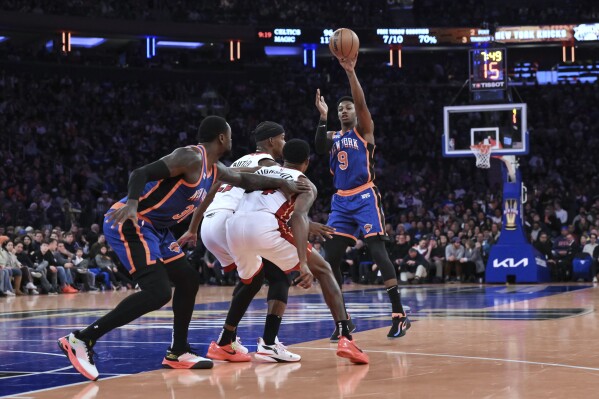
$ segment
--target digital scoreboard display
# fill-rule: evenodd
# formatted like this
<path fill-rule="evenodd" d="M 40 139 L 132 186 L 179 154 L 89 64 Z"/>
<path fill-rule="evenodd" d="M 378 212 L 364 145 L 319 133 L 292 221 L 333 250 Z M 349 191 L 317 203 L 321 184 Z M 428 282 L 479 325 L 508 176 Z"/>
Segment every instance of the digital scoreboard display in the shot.
<path fill-rule="evenodd" d="M 469 85 L 471 91 L 494 90 L 505 90 L 507 86 L 507 73 L 506 48 L 488 48 L 486 49 L 471 49 L 469 52 Z"/>

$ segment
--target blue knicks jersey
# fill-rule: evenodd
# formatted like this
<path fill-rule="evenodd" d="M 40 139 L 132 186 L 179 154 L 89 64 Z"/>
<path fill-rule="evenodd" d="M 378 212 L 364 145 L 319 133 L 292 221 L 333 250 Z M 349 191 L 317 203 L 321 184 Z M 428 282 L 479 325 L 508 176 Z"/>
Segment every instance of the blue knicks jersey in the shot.
<path fill-rule="evenodd" d="M 337 131 L 332 137 L 333 143 L 330 153 L 330 170 L 334 178 L 334 187 L 338 190 L 350 190 L 373 181 L 375 177 L 374 166 L 374 152 L 375 146 L 364 140 L 354 128 L 346 132 Z"/>
<path fill-rule="evenodd" d="M 138 217 L 149 222 L 156 228 L 167 228 L 180 222 L 190 215 L 205 198 L 215 180 L 217 172 L 216 163 L 208 170 L 207 165 L 207 155 L 204 147 L 199 145 L 191 147 L 202 154 L 203 161 L 202 172 L 197 182 L 188 184 L 182 177 L 171 177 L 161 180 L 147 183 L 139 200 L 138 209 Z M 127 196 L 118 202 L 126 204 Z"/>

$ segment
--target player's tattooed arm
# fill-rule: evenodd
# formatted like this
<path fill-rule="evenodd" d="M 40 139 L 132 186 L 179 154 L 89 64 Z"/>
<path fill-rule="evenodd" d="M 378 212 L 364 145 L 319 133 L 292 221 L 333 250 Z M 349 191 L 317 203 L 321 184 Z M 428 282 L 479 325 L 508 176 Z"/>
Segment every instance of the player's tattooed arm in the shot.
<path fill-rule="evenodd" d="M 313 280 L 313 276 L 307 265 L 307 254 L 306 247 L 308 243 L 309 227 L 309 222 L 308 213 L 316 197 L 316 188 L 308 179 L 300 178 L 300 180 L 304 180 L 310 184 L 312 188 L 311 191 L 302 193 L 297 196 L 294 203 L 294 211 L 290 219 L 291 230 L 295 241 L 298 255 L 300 268 L 300 276 L 293 282 L 304 288 L 309 288 Z"/>
<path fill-rule="evenodd" d="M 252 173 L 243 173 L 237 172 L 220 164 L 217 164 L 219 180 L 232 185 L 243 188 L 250 191 L 264 189 L 279 189 L 287 195 L 309 191 L 311 190 L 310 186 L 304 182 L 296 182 L 278 178 L 267 177 Z"/>
<path fill-rule="evenodd" d="M 320 119 L 316 130 L 315 139 L 315 150 L 318 155 L 323 155 L 329 152 L 333 144 L 332 137 L 332 132 L 327 131 L 328 107 L 323 97 L 320 93 L 320 89 L 317 89 L 316 96 L 315 104 L 320 114 Z"/>
<path fill-rule="evenodd" d="M 175 176 L 182 175 L 186 177 L 191 173 L 201 170 L 202 164 L 202 158 L 197 152 L 190 148 L 183 147 L 177 149 L 172 153 L 156 161 L 138 168 L 133 171 L 130 175 L 128 185 L 128 199 L 125 206 L 116 210 L 110 211 L 107 220 L 113 227 L 124 222 L 129 219 L 137 224 L 137 211 L 139 199 L 147 182 L 160 180 Z"/>

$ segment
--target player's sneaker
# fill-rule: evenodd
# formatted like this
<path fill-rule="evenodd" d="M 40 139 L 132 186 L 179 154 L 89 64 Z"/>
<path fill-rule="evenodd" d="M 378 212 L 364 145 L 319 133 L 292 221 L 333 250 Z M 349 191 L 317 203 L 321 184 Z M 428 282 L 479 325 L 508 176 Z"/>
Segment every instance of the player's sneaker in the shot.
<path fill-rule="evenodd" d="M 405 313 L 399 316 L 392 317 L 392 326 L 387 336 L 389 338 L 397 338 L 401 337 L 405 335 L 407 330 L 411 327 L 411 323 L 406 314 Z"/>
<path fill-rule="evenodd" d="M 259 338 L 256 351 L 255 358 L 269 362 L 298 362 L 301 360 L 301 356 L 293 353 L 288 350 L 282 343 L 278 341 L 278 338 L 275 338 L 275 345 L 266 345 L 263 338 Z"/>
<path fill-rule="evenodd" d="M 233 343 L 232 341 L 231 347 L 237 352 L 244 354 L 248 354 L 249 352 L 249 350 L 243 345 L 242 344 L 240 337 L 237 336 L 235 341 Z"/>
<path fill-rule="evenodd" d="M 250 362 L 251 360 L 250 355 L 239 352 L 232 348 L 232 344 L 228 344 L 223 346 L 219 346 L 215 341 L 212 341 L 209 347 L 206 357 L 213 360 L 217 360 L 233 362 Z"/>
<path fill-rule="evenodd" d="M 343 336 L 339 338 L 337 353 L 336 351 L 337 356 L 349 359 L 352 363 L 361 364 L 369 364 L 369 357 L 357 346 L 353 340 L 350 341 L 347 337 Z"/>
<path fill-rule="evenodd" d="M 168 351 L 162 362 L 162 366 L 165 368 L 176 369 L 209 369 L 213 367 L 213 362 L 209 359 L 199 356 L 188 346 L 187 350 L 181 354 L 174 354 L 169 347 Z"/>
<path fill-rule="evenodd" d="M 58 345 L 63 352 L 67 355 L 68 359 L 75 369 L 88 379 L 95 381 L 99 378 L 99 374 L 93 359 L 94 354 L 91 342 L 86 342 L 75 337 L 75 332 L 73 332 L 68 335 L 59 339 L 58 340 Z"/>
<path fill-rule="evenodd" d="M 331 342 L 335 343 L 339 341 L 339 337 L 341 336 L 337 323 L 336 322 L 336 327 L 330 338 L 330 342 Z M 351 335 L 356 329 L 356 327 L 353 322 L 353 321 L 350 316 L 348 320 L 348 327 Z"/>

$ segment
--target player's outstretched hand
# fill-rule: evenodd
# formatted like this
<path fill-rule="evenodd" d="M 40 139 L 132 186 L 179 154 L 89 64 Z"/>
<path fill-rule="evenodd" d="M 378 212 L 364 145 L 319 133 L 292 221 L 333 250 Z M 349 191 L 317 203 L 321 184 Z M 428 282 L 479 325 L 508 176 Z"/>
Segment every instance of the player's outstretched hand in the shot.
<path fill-rule="evenodd" d="M 320 91 L 320 89 L 317 89 L 316 94 L 316 99 L 315 104 L 320 114 L 320 118 L 323 120 L 327 120 L 328 116 L 328 106 L 325 101 L 323 96 L 321 96 Z"/>
<path fill-rule="evenodd" d="M 129 219 L 133 221 L 136 225 L 138 221 L 137 212 L 137 207 L 129 204 L 126 204 L 124 207 L 114 210 L 109 211 L 105 216 L 107 216 L 107 223 L 111 224 L 111 228 L 116 228 L 114 227 L 123 223 Z"/>
<path fill-rule="evenodd" d="M 305 289 L 307 289 L 311 287 L 314 279 L 313 275 L 304 261 L 300 265 L 300 271 L 299 269 L 300 275 L 293 281 L 294 285 L 295 285 L 299 286 Z"/>
<path fill-rule="evenodd" d="M 285 184 L 279 189 L 284 193 L 286 197 L 290 198 L 295 194 L 299 194 L 305 192 L 310 192 L 312 189 L 311 185 L 304 179 L 300 179 L 299 181 L 293 181 L 285 180 Z"/>
<path fill-rule="evenodd" d="M 188 244 L 195 247 L 197 243 L 197 239 L 198 237 L 197 233 L 191 232 L 188 230 L 177 240 L 177 244 L 181 247 L 183 247 L 187 244 Z"/>
<path fill-rule="evenodd" d="M 357 52 L 356 55 L 352 58 L 340 58 L 338 59 L 340 64 L 346 72 L 352 72 L 354 71 L 358 56 Z"/>
<path fill-rule="evenodd" d="M 335 229 L 326 225 L 320 223 L 314 222 L 309 222 L 309 234 L 314 238 L 319 240 L 326 241 L 326 239 L 333 239 L 332 233 L 334 233 Z"/>

